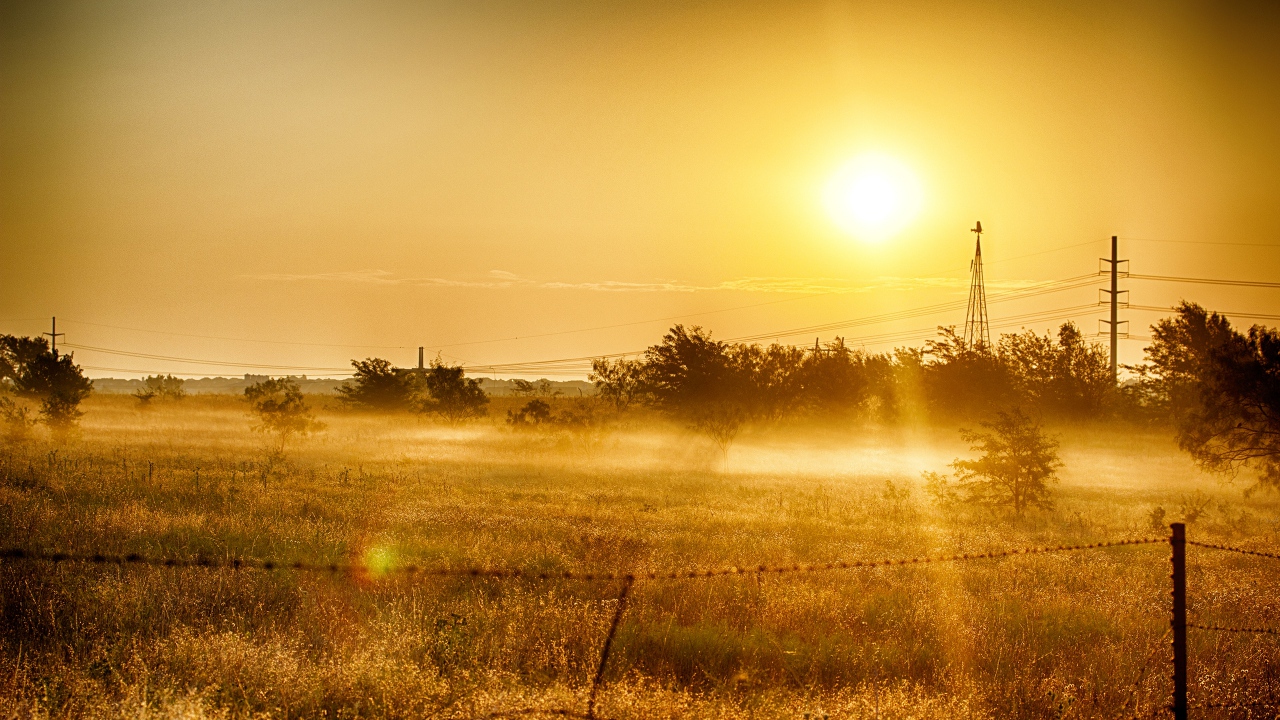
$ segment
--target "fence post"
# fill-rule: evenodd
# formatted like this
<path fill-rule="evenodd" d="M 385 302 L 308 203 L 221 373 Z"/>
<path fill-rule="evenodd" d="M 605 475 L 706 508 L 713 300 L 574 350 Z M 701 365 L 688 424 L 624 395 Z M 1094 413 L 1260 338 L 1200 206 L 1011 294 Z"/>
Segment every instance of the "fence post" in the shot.
<path fill-rule="evenodd" d="M 1172 523 L 1170 541 L 1172 553 L 1172 618 L 1171 622 L 1173 639 L 1173 679 L 1174 685 L 1172 710 L 1176 720 L 1186 720 L 1188 716 L 1187 691 L 1186 595 L 1185 549 L 1186 543 L 1184 523 Z"/>

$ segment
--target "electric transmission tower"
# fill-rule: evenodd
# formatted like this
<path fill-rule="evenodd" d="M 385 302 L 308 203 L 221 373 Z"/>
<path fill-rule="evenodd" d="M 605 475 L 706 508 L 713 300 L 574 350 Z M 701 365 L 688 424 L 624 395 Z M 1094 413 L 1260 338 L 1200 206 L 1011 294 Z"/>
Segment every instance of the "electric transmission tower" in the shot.
<path fill-rule="evenodd" d="M 972 231 L 977 235 L 974 259 L 971 264 L 971 281 L 963 339 L 966 349 L 980 351 L 990 349 L 991 343 L 984 283 L 981 244 L 982 227 L 979 220 Z"/>

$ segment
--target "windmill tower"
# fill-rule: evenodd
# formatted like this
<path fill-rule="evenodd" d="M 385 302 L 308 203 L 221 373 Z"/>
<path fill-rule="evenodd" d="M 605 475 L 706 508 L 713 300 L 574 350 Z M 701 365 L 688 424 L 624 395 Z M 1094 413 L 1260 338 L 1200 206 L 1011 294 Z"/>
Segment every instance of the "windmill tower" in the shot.
<path fill-rule="evenodd" d="M 983 272 L 981 244 L 982 227 L 979 220 L 972 231 L 977 235 L 974 259 L 971 264 L 971 281 L 963 339 L 967 349 L 978 351 L 991 349 L 991 344 Z"/>

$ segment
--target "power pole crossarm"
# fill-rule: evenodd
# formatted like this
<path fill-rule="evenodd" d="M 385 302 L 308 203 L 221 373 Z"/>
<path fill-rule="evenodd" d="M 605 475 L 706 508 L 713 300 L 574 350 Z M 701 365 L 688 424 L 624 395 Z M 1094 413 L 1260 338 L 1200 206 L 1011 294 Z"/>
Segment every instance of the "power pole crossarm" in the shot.
<path fill-rule="evenodd" d="M 56 315 L 52 319 L 52 325 L 51 332 L 47 333 L 42 333 L 42 335 L 50 337 L 51 341 L 51 348 L 52 354 L 55 359 L 58 357 L 57 342 L 57 338 L 60 336 L 65 336 L 65 333 L 59 333 L 56 329 Z"/>

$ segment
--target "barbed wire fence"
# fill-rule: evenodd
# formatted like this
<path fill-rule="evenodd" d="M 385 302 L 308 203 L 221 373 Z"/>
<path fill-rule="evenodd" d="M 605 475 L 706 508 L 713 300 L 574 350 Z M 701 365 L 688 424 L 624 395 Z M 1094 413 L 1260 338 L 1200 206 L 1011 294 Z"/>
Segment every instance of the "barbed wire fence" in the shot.
<path fill-rule="evenodd" d="M 1177 720 L 1186 720 L 1189 707 L 1200 709 L 1221 709 L 1280 708 L 1280 698 L 1270 702 L 1225 703 L 1208 702 L 1190 706 L 1187 700 L 1187 629 L 1251 635 L 1280 635 L 1280 629 L 1264 627 L 1240 627 L 1192 622 L 1186 620 L 1185 549 L 1187 545 L 1257 557 L 1280 560 L 1280 554 L 1187 540 L 1183 523 L 1174 523 L 1169 537 L 1147 537 L 1084 544 L 1026 547 L 987 552 L 865 560 L 836 561 L 814 564 L 737 566 L 717 568 L 673 568 L 635 572 L 534 572 L 513 568 L 430 568 L 413 564 L 375 569 L 359 564 L 315 563 L 198 556 L 191 558 L 163 558 L 134 553 L 124 554 L 48 552 L 14 548 L 0 549 L 0 560 L 128 566 L 133 565 L 182 569 L 197 568 L 272 571 L 288 570 L 337 575 L 387 575 L 539 580 L 622 581 L 611 621 L 603 642 L 599 659 L 587 690 L 584 712 L 568 708 L 529 707 L 498 711 L 476 716 L 476 720 L 540 716 L 603 720 L 597 713 L 599 696 L 616 636 L 624 616 L 630 592 L 637 581 L 679 580 L 744 575 L 797 574 L 865 568 L 934 564 L 1169 543 L 1172 551 L 1173 581 L 1171 624 L 1173 659 L 1173 689 L 1168 709 Z"/>

